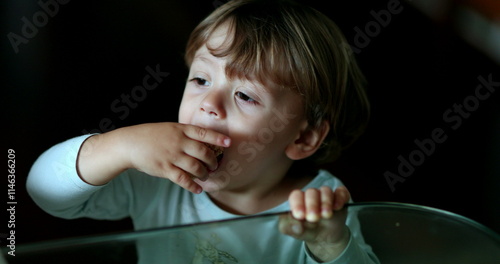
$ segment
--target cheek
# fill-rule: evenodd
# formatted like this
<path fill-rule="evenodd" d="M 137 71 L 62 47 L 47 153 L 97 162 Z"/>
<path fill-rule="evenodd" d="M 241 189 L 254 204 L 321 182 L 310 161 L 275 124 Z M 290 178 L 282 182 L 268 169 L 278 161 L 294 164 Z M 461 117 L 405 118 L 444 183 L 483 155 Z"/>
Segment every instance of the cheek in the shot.
<path fill-rule="evenodd" d="M 239 133 L 234 133 L 232 138 L 235 142 L 239 142 L 238 151 L 241 154 L 246 157 L 250 156 L 254 156 L 258 153 L 262 154 L 269 151 L 274 152 L 278 152 L 283 151 L 290 142 L 294 140 L 298 133 L 298 123 L 281 119 L 274 116 L 269 116 L 253 123 L 248 119 L 241 123 L 241 128 L 238 129 Z"/>
<path fill-rule="evenodd" d="M 189 107 L 191 104 L 192 106 L 190 98 L 185 95 L 184 95 L 181 101 L 181 103 L 179 109 L 178 117 L 179 123 L 189 123 L 190 118 L 192 115 L 192 107 Z"/>

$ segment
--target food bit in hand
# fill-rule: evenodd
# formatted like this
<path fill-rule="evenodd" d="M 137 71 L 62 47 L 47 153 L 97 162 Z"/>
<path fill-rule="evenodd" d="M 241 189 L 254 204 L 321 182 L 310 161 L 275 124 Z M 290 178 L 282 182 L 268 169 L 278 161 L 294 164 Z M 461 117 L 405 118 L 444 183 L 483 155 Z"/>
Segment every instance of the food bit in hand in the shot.
<path fill-rule="evenodd" d="M 206 143 L 204 144 L 209 147 L 214 153 L 217 158 L 218 162 L 222 157 L 222 155 L 224 151 L 224 148 L 219 146 L 213 145 Z"/>

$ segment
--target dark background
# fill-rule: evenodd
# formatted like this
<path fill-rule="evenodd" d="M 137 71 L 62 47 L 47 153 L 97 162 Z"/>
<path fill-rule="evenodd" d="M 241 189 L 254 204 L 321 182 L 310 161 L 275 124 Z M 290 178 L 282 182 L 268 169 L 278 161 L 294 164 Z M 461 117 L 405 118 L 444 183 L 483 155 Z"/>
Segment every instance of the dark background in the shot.
<path fill-rule="evenodd" d="M 34 1 L 9 0 L 2 2 L 0 75 L 2 116 L 2 138 L 1 145 L 5 162 L 8 148 L 16 150 L 16 244 L 132 229 L 129 220 L 110 222 L 85 219 L 73 220 L 57 219 L 41 211 L 26 194 L 24 184 L 31 165 L 42 152 L 57 143 L 95 129 L 100 129 L 100 122 L 107 119 L 115 128 L 146 122 L 176 121 L 178 108 L 188 70 L 183 61 L 183 52 L 188 35 L 198 22 L 212 11 L 222 1 L 72 1 L 59 7 L 58 12 L 25 44 L 19 45 L 19 53 L 15 52 L 7 36 L 9 32 L 20 35 L 24 17 L 31 21 L 34 14 L 43 9 Z M 499 66 L 490 58 L 463 40 L 456 32 L 448 16 L 435 21 L 406 2 L 401 1 L 402 11 L 392 16 L 391 21 L 356 54 L 360 65 L 368 80 L 373 117 L 366 133 L 336 163 L 326 166 L 347 185 L 355 201 L 390 201 L 417 204 L 442 209 L 466 216 L 500 233 L 500 94 L 496 93 L 486 100 L 479 102 L 479 107 L 454 131 L 443 118 L 443 113 L 474 93 L 480 76 L 487 78 L 491 74 L 494 81 L 500 82 Z M 312 0 L 306 2 L 331 17 L 343 31 L 351 45 L 356 45 L 356 27 L 362 29 L 375 18 L 369 12 L 387 9 L 387 1 L 324 1 Z M 434 128 L 443 128 L 447 137 L 404 182 L 396 184 L 393 193 L 383 175 L 388 171 L 397 173 L 400 155 L 406 158 L 418 148 L 413 141 L 429 138 Z M 156 89 L 147 92 L 146 97 L 124 116 L 110 108 L 113 101 L 131 93 L 147 73 L 145 66 L 156 67 L 170 73 Z M 4 172 L 0 192 L 4 202 L 7 198 L 7 172 Z M 7 234 L 8 215 L 4 214 L 0 224 L 0 234 Z M 5 244 L 4 235 L 0 239 Z"/>

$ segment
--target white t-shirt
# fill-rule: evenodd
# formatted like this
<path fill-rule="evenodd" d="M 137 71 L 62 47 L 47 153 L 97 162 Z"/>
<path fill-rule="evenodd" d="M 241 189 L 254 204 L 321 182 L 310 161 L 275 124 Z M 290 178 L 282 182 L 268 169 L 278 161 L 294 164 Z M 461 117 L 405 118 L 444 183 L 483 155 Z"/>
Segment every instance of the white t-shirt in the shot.
<path fill-rule="evenodd" d="M 70 219 L 84 217 L 99 219 L 115 220 L 129 217 L 133 220 L 134 228 L 138 230 L 241 217 L 224 211 L 215 205 L 206 193 L 194 194 L 165 179 L 150 176 L 136 170 L 127 170 L 104 186 L 92 186 L 81 180 L 76 169 L 76 159 L 82 143 L 90 135 L 85 135 L 68 140 L 53 147 L 42 154 L 34 164 L 28 176 L 27 187 L 29 194 L 38 205 L 49 214 L 59 217 Z M 211 231 L 176 233 L 174 237 L 166 237 L 137 241 L 139 263 L 191 263 L 195 264 L 216 263 L 317 263 L 307 250 L 304 242 L 282 234 L 278 231 L 277 220 L 256 223 L 255 225 L 228 229 L 220 228 Z M 364 242 L 356 216 L 348 214 L 346 223 L 351 232 L 350 242 L 344 252 L 335 260 L 329 263 L 379 263 L 368 244 Z M 334 189 L 342 185 L 340 181 L 325 170 L 321 170 L 318 175 L 303 189 L 327 185 Z M 287 201 L 277 206 L 260 214 L 283 212 L 290 209 Z"/>

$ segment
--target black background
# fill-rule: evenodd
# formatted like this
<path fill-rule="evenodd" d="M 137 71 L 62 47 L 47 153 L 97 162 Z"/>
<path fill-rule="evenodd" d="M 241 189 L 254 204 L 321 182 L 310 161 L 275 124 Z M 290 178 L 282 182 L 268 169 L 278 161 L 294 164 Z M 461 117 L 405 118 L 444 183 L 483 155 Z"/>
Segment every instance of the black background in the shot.
<path fill-rule="evenodd" d="M 183 52 L 187 38 L 192 29 L 222 1 L 71 1 L 60 8 L 28 43 L 20 45 L 16 54 L 7 36 L 10 31 L 21 36 L 22 17 L 32 18 L 42 8 L 34 1 L 2 1 L 1 42 L 1 79 L 2 151 L 6 165 L 7 149 L 16 150 L 16 243 L 22 243 L 131 229 L 130 220 L 111 222 L 86 219 L 72 220 L 57 219 L 41 211 L 27 195 L 24 185 L 30 167 L 40 154 L 54 144 L 100 127 L 100 121 L 108 119 L 115 128 L 146 122 L 176 121 L 178 108 L 188 70 L 183 61 Z M 338 161 L 326 166 L 347 185 L 355 201 L 393 201 L 436 207 L 468 217 L 500 233 L 500 163 L 500 101 L 498 93 L 479 103 L 479 107 L 454 131 L 442 115 L 455 104 L 462 104 L 465 98 L 474 94 L 479 75 L 500 82 L 500 73 L 498 65 L 461 39 L 446 20 L 435 22 L 402 0 L 403 11 L 391 17 L 391 21 L 356 55 L 368 82 L 373 116 L 367 131 Z M 362 29 L 375 18 L 369 12 L 387 9 L 387 1 L 324 1 L 312 0 L 306 2 L 331 17 L 340 26 L 351 45 L 356 45 L 355 27 Z M 400 155 L 406 158 L 418 148 L 413 141 L 429 138 L 435 128 L 443 128 L 447 137 L 404 182 L 396 184 L 393 193 L 383 174 L 388 171 L 397 173 Z M 123 118 L 110 108 L 112 102 L 131 92 L 134 86 L 142 84 L 146 66 L 156 67 L 170 74 Z M 4 202 L 7 198 L 7 171 L 5 167 L 0 193 Z M 0 234 L 7 233 L 8 215 L 4 214 L 4 220 L 0 220 Z"/>

